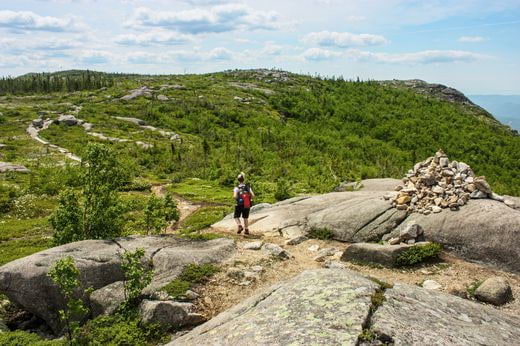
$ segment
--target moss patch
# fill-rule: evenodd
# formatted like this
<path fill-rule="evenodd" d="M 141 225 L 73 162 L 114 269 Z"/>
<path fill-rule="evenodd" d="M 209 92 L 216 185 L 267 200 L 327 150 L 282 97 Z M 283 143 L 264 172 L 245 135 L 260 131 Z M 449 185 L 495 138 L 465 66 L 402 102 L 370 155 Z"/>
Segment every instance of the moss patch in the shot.
<path fill-rule="evenodd" d="M 200 265 L 194 264 L 190 264 L 184 268 L 180 276 L 161 289 L 166 292 L 175 299 L 182 299 L 188 289 L 190 289 L 196 285 L 204 283 L 214 274 L 219 271 L 219 268 L 212 264 L 204 264 Z"/>
<path fill-rule="evenodd" d="M 479 288 L 482 283 L 482 281 L 478 280 L 474 280 L 466 289 L 467 293 L 469 297 L 474 297 L 475 295 L 476 290 Z"/>

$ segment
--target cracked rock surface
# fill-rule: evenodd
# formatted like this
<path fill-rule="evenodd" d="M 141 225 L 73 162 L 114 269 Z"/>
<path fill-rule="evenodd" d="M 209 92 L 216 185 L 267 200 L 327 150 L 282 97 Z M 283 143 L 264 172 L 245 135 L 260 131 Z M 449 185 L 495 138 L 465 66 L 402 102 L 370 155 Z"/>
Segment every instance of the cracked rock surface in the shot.
<path fill-rule="evenodd" d="M 349 271 L 338 269 L 320 269 L 306 271 L 287 282 L 273 286 L 262 293 L 248 299 L 193 330 L 187 334 L 173 341 L 168 345 L 286 345 L 290 344 L 305 345 L 355 345 L 368 315 L 371 305 L 371 298 L 378 286 L 367 278 Z"/>
<path fill-rule="evenodd" d="M 454 296 L 405 284 L 396 284 L 394 287 L 385 291 L 386 299 L 371 318 L 371 329 L 382 340 L 391 340 L 396 345 L 516 345 L 520 339 L 520 318 L 499 311 L 490 307 Z"/>
<path fill-rule="evenodd" d="M 87 304 L 92 305 L 94 315 L 111 311 L 116 303 L 124 300 L 120 254 L 125 250 L 145 249 L 146 262 L 153 261 L 154 276 L 151 284 L 145 289 L 145 293 L 151 293 L 167 284 L 181 273 L 184 266 L 191 263 L 218 263 L 229 257 L 235 250 L 234 240 L 221 238 L 209 241 L 189 241 L 166 236 L 151 236 L 143 237 L 134 236 L 112 240 L 86 240 L 55 247 L 9 263 L 0 268 L 0 291 L 8 296 L 10 300 L 20 305 L 26 310 L 45 320 L 56 333 L 62 329 L 57 313 L 65 304 L 62 296 L 47 274 L 51 266 L 58 260 L 71 255 L 80 271 L 81 281 L 84 288 L 92 287 L 94 291 L 89 302 L 87 297 L 83 297 Z"/>

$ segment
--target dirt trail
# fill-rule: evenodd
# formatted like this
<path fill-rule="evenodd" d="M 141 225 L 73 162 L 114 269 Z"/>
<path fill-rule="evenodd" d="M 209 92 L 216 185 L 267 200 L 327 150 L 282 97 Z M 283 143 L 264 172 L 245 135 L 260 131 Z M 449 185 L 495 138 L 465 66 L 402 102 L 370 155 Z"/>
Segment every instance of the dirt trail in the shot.
<path fill-rule="evenodd" d="M 175 200 L 177 204 L 179 211 L 179 220 L 170 224 L 167 228 L 166 233 L 170 233 L 177 229 L 180 224 L 188 217 L 202 207 L 202 204 L 194 203 L 179 196 L 174 194 L 172 196 Z M 166 189 L 167 184 L 160 184 L 158 185 L 153 185 L 151 188 L 151 192 L 158 197 L 164 198 L 167 192 Z"/>
<path fill-rule="evenodd" d="M 283 245 L 286 239 L 278 236 L 240 236 L 219 230 L 209 229 L 205 232 L 222 233 L 237 240 L 238 253 L 223 265 L 223 269 L 206 284 L 195 289 L 200 296 L 196 303 L 200 311 L 206 316 L 210 318 L 266 288 L 289 279 L 305 270 L 323 267 L 324 263 L 313 260 L 317 253 L 309 250 L 310 245 L 317 245 L 321 248 L 333 248 L 337 250 L 336 254 L 328 259 L 338 261 L 341 254 L 349 245 L 345 243 L 312 239 L 295 246 Z M 479 264 L 467 262 L 448 253 L 443 253 L 440 260 L 435 263 L 426 264 L 408 269 L 399 269 L 379 268 L 343 262 L 348 269 L 391 283 L 398 281 L 416 285 L 421 285 L 424 280 L 434 280 L 442 285 L 441 291 L 452 294 L 465 295 L 467 287 L 475 281 L 482 281 L 492 276 L 501 276 L 506 278 L 511 285 L 514 296 L 518 298 L 504 306 L 495 308 L 514 315 L 520 314 L 520 275 L 502 271 Z M 278 244 L 288 251 L 293 257 L 284 261 L 271 258 L 261 250 L 243 250 L 244 243 L 261 240 L 267 243 Z M 226 273 L 230 267 L 237 267 L 241 269 L 248 270 L 257 265 L 263 266 L 264 271 L 259 280 L 250 285 L 242 286 L 228 277 Z"/>

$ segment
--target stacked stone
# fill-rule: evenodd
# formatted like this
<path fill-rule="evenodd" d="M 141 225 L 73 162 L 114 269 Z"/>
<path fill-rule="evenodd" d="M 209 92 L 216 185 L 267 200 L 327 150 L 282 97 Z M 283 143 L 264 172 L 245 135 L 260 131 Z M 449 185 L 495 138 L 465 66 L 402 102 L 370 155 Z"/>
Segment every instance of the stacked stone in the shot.
<path fill-rule="evenodd" d="M 416 164 L 413 169 L 408 171 L 407 175 L 402 180 L 402 184 L 398 185 L 395 190 L 399 192 L 392 200 L 392 205 L 400 210 L 406 210 L 410 212 L 418 212 L 423 214 L 438 213 L 447 207 L 454 212 L 466 204 L 470 199 L 491 198 L 503 202 L 504 198 L 492 192 L 490 185 L 486 182 L 485 177 L 477 177 L 469 166 L 462 162 L 450 161 L 443 151 L 439 150 L 434 156 Z"/>

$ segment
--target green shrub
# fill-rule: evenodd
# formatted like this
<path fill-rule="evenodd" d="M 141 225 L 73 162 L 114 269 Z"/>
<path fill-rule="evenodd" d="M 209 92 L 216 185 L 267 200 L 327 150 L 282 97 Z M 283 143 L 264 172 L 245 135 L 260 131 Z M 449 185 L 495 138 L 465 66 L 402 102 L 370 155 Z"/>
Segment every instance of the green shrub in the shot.
<path fill-rule="evenodd" d="M 376 339 L 377 336 L 376 335 L 373 330 L 369 328 L 365 328 L 362 332 L 358 337 L 358 341 L 361 341 L 370 342 Z"/>
<path fill-rule="evenodd" d="M 15 331 L 11 332 L 0 332 L 0 345 L 5 346 L 56 346 L 67 345 L 67 342 L 64 340 L 46 340 L 34 333 L 30 333 L 25 331 Z"/>
<path fill-rule="evenodd" d="M 124 276 L 124 287 L 125 299 L 124 306 L 127 307 L 137 305 L 138 299 L 141 295 L 143 289 L 151 283 L 153 275 L 153 270 L 145 263 L 143 261 L 145 253 L 144 249 L 137 249 L 134 251 L 124 251 L 121 257 L 121 266 Z"/>
<path fill-rule="evenodd" d="M 426 260 L 430 260 L 438 258 L 442 250 L 442 245 L 435 243 L 432 243 L 424 245 L 416 245 L 411 247 L 404 251 L 397 257 L 396 262 L 396 266 L 409 266 L 417 264 L 422 262 Z"/>
<path fill-rule="evenodd" d="M 167 225 L 165 209 L 163 200 L 159 198 L 154 195 L 151 195 L 148 200 L 145 210 L 144 214 L 144 220 L 146 227 L 147 234 L 159 234 Z"/>
<path fill-rule="evenodd" d="M 183 297 L 187 290 L 191 288 L 195 285 L 204 283 L 214 274 L 219 271 L 219 268 L 212 264 L 204 264 L 200 265 L 194 264 L 190 264 L 185 267 L 179 276 L 174 280 L 164 287 L 162 289 L 175 299 L 179 299 Z"/>
<path fill-rule="evenodd" d="M 288 199 L 292 197 L 292 191 L 290 182 L 283 178 L 281 178 L 277 180 L 276 189 L 274 193 L 274 196 L 277 201 L 280 201 Z"/>
<path fill-rule="evenodd" d="M 82 320 L 89 312 L 87 308 L 84 304 L 81 298 L 82 294 L 77 299 L 77 291 L 81 286 L 80 277 L 80 273 L 76 266 L 72 257 L 68 256 L 61 259 L 54 263 L 48 273 L 48 275 L 59 288 L 61 293 L 64 297 L 66 302 L 66 309 L 58 311 L 60 320 L 64 322 L 68 339 L 70 343 L 72 343 L 73 337 L 79 327 L 79 320 Z"/>
<path fill-rule="evenodd" d="M 9 212 L 12 206 L 14 201 L 19 194 L 19 189 L 18 189 L 14 186 L 1 183 L 0 184 L 0 213 L 5 213 Z"/>
<path fill-rule="evenodd" d="M 185 219 L 182 225 L 182 233 L 189 233 L 198 231 L 207 228 L 213 224 L 221 220 L 224 216 L 232 210 L 228 207 L 209 206 L 211 207 L 202 207 Z"/>
<path fill-rule="evenodd" d="M 167 193 L 164 199 L 164 205 L 165 215 L 166 221 L 178 221 L 180 217 L 180 215 L 176 202 L 170 193 Z"/>
<path fill-rule="evenodd" d="M 325 228 L 312 228 L 308 234 L 308 238 L 314 239 L 327 240 L 333 239 L 334 235 L 333 231 L 330 230 Z"/>
<path fill-rule="evenodd" d="M 74 341 L 75 345 L 90 345 L 131 346 L 144 346 L 156 344 L 167 341 L 156 324 L 142 325 L 137 313 L 133 311 L 123 313 L 119 313 L 109 316 L 100 316 L 86 323 L 78 332 Z"/>

